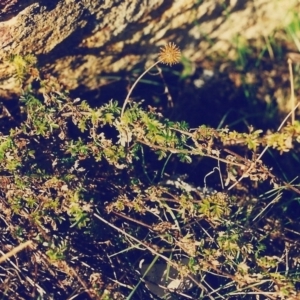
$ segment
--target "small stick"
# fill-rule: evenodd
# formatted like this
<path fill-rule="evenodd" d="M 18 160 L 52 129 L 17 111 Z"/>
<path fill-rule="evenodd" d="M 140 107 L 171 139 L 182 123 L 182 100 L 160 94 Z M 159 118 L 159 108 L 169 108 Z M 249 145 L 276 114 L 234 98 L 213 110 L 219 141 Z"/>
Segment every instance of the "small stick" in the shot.
<path fill-rule="evenodd" d="M 25 242 L 16 247 L 9 252 L 4 255 L 1 257 L 0 258 L 0 263 L 4 262 L 4 261 L 13 256 L 25 248 L 31 245 L 32 245 L 33 242 L 32 241 L 29 241 Z"/>

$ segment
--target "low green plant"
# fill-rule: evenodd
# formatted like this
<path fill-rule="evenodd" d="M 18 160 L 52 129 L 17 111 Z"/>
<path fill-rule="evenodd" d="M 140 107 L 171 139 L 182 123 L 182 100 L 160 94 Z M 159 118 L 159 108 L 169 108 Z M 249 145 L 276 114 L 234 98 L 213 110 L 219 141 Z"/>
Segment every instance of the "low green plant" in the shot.
<path fill-rule="evenodd" d="M 60 90 L 55 78 L 40 79 L 40 90 L 34 90 L 29 83 L 20 99 L 23 113 L 22 121 L 5 136 L 1 136 L 0 147 L 1 184 L 3 194 L 1 200 L 2 219 L 9 225 L 8 235 L 11 243 L 32 240 L 34 245 L 18 263 L 23 267 L 13 266 L 25 281 L 13 279 L 9 272 L 10 261 L 6 261 L 3 267 L 9 279 L 14 280 L 14 289 L 4 289 L 8 297 L 35 294 L 44 299 L 71 296 L 69 290 L 97 299 L 147 298 L 150 292 L 140 287 L 147 274 L 137 274 L 137 257 L 146 256 L 155 264 L 160 260 L 178 270 L 178 280 L 188 277 L 196 288 L 187 296 L 188 291 L 166 290 L 166 294 L 196 299 L 255 299 L 261 295 L 268 299 L 297 299 L 299 295 L 298 227 L 299 217 L 295 210 L 299 209 L 299 184 L 297 180 L 286 182 L 265 163 L 263 154 L 269 149 L 283 158 L 290 153 L 299 151 L 300 135 L 300 122 L 283 122 L 276 132 L 250 128 L 248 132 L 238 132 L 226 127 L 218 129 L 203 125 L 190 129 L 187 123 L 169 120 L 154 108 L 146 109 L 138 102 L 129 101 L 131 93 L 143 75 L 133 85 L 121 107 L 114 99 L 93 109 L 87 101 L 71 98 L 66 91 Z M 184 164 L 189 164 L 198 159 L 211 161 L 213 170 L 217 170 L 220 177 L 219 192 L 209 192 L 206 185 L 203 190 L 183 184 L 176 187 L 163 178 L 151 180 L 153 174 L 165 175 L 165 167 L 170 163 L 170 156 Z M 158 61 L 170 64 L 179 61 L 179 50 L 173 43 L 163 48 Z M 188 266 L 177 262 L 178 254 L 189 258 Z M 250 156 L 246 157 L 239 154 L 237 148 Z M 51 278 L 51 286 L 46 279 Z"/>

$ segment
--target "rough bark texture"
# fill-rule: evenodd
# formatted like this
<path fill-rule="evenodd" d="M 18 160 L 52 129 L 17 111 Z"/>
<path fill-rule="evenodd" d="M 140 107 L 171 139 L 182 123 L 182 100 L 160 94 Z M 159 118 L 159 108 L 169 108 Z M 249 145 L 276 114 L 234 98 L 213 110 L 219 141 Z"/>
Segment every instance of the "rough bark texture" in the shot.
<path fill-rule="evenodd" d="M 0 5 L 0 82 L 0 97 L 8 98 L 19 92 L 19 83 L 12 77 L 13 69 L 4 59 L 9 54 L 23 54 L 32 53 L 36 55 L 40 66 L 46 71 L 52 72 L 70 89 L 74 89 L 80 86 L 89 89 L 96 89 L 105 79 L 100 75 L 113 73 L 123 70 L 129 70 L 139 63 L 151 62 L 156 58 L 159 46 L 171 41 L 177 43 L 183 51 L 184 55 L 193 61 L 200 59 L 216 51 L 227 51 L 229 56 L 234 55 L 231 51 L 232 41 L 237 34 L 242 34 L 247 40 L 270 34 L 278 25 L 283 26 L 289 22 L 293 11 L 297 10 L 298 0 L 248 0 L 240 1 L 208 0 L 204 1 L 188 0 L 101 0 L 49 0 L 42 0 L 38 1 L 30 0 L 1 0 Z"/>

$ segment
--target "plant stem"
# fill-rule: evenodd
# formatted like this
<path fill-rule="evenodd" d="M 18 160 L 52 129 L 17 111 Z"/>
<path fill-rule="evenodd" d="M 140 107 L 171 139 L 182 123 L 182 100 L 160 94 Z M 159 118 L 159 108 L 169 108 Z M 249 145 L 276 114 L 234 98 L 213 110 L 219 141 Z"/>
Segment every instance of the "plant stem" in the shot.
<path fill-rule="evenodd" d="M 129 91 L 124 102 L 121 113 L 121 117 L 123 116 L 125 109 L 126 106 L 133 91 L 137 84 L 146 73 L 147 73 L 155 66 L 162 61 L 160 60 L 157 61 L 144 71 L 136 80 Z"/>

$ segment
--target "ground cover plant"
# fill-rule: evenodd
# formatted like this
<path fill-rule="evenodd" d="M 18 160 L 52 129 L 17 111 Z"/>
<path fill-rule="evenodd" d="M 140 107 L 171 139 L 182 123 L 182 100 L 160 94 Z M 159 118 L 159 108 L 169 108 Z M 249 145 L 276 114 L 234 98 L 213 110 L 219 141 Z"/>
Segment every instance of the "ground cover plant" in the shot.
<path fill-rule="evenodd" d="M 6 125 L 0 138 L 1 190 L 1 271 L 0 278 L 2 298 L 14 299 L 168 299 L 299 299 L 299 245 L 300 241 L 299 222 L 299 180 L 265 161 L 268 150 L 276 159 L 292 161 L 294 169 L 299 170 L 300 123 L 295 116 L 298 105 L 291 96 L 291 108 L 285 119 L 273 131 L 250 127 L 240 132 L 225 125 L 217 128 L 203 125 L 191 129 L 187 122 L 168 119 L 157 109 L 142 101 L 132 101 L 131 94 L 145 74 L 137 79 L 123 101 L 114 99 L 93 108 L 86 100 L 70 96 L 54 77 L 41 75 L 36 68 L 34 56 L 13 55 L 9 59 L 14 66 L 23 91 L 18 112 L 12 115 L 5 105 L 2 109 Z M 187 169 L 196 161 L 200 165 L 209 164 L 209 170 L 199 174 L 200 189 L 189 183 L 184 174 L 170 174 L 170 164 L 179 164 Z M 171 65 L 180 61 L 180 51 L 173 42 L 162 48 L 155 66 L 161 63 Z M 212 187 L 208 183 L 212 176 L 218 180 Z M 290 72 L 290 82 L 297 81 Z M 290 91 L 293 96 L 293 85 Z"/>

